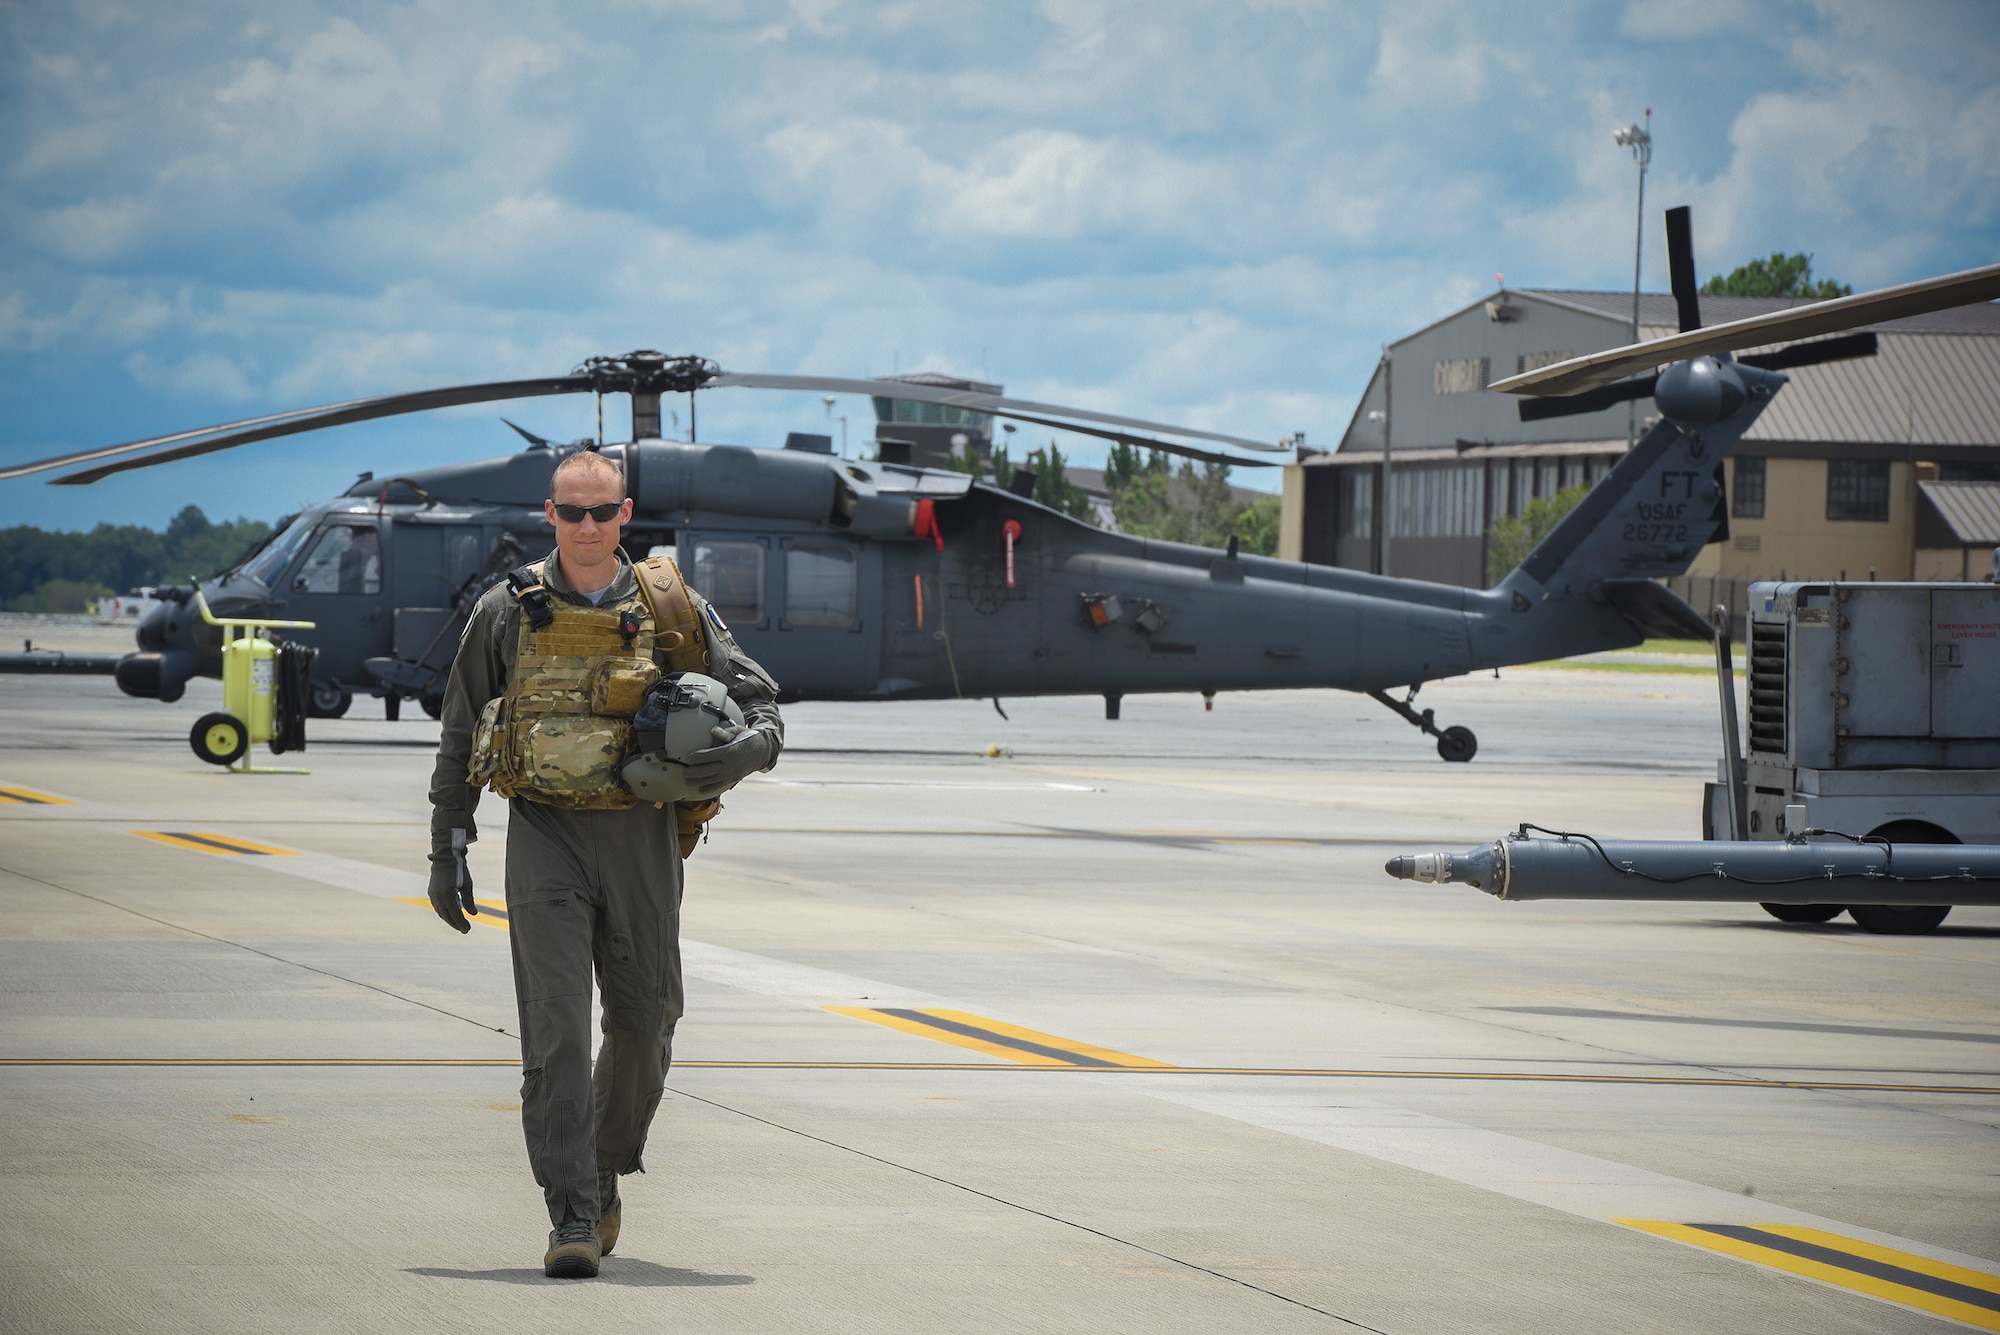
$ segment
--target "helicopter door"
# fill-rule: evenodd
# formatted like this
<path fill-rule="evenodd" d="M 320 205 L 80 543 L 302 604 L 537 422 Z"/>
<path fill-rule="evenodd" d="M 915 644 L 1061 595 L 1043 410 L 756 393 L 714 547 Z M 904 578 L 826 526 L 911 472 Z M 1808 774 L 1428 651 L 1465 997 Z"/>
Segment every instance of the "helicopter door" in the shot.
<path fill-rule="evenodd" d="M 386 646 L 389 626 L 384 604 L 386 556 L 379 526 L 371 517 L 337 516 L 325 523 L 312 541 L 304 560 L 295 568 L 286 586 L 291 615 L 317 623 L 316 639 L 321 645 L 342 647 L 341 659 L 366 657 Z"/>
<path fill-rule="evenodd" d="M 879 637 L 863 632 L 872 628 L 877 610 L 868 594 L 879 592 L 879 574 L 872 569 L 880 554 L 873 547 L 815 536 L 782 539 L 774 582 L 775 626 L 767 639 L 769 658 L 759 658 L 779 681 L 812 681 L 815 694 L 859 694 L 874 690 L 878 677 Z"/>
<path fill-rule="evenodd" d="M 393 654 L 399 659 L 447 668 L 457 648 L 456 624 L 461 620 L 451 605 L 456 592 L 479 572 L 486 554 L 480 527 L 469 525 L 448 526 L 402 522 L 391 529 L 398 556 L 394 589 Z"/>

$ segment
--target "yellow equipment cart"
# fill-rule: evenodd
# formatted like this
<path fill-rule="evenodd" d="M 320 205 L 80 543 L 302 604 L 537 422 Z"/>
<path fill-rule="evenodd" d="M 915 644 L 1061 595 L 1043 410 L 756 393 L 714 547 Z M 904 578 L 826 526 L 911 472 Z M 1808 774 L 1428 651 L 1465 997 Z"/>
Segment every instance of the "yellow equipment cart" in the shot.
<path fill-rule="evenodd" d="M 214 617 L 197 586 L 193 604 L 205 622 L 222 630 L 223 711 L 203 715 L 189 734 L 191 747 L 200 759 L 238 773 L 308 773 L 305 769 L 250 765 L 249 750 L 256 743 L 269 743 L 274 753 L 303 749 L 305 708 L 310 689 L 312 648 L 273 641 L 268 632 L 278 629 L 312 629 L 314 622 L 226 618 Z"/>

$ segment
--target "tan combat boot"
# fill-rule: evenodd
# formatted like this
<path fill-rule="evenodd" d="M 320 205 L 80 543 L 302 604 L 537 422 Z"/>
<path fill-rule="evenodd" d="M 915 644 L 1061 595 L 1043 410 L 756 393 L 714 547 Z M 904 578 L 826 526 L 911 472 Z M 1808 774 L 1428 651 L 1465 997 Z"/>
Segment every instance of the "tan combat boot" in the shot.
<path fill-rule="evenodd" d="M 548 1277 L 565 1278 L 589 1278 L 598 1276 L 602 1252 L 597 1222 L 568 1217 L 549 1235 L 549 1246 L 544 1258 L 545 1273 Z"/>
<path fill-rule="evenodd" d="M 598 1176 L 600 1200 L 599 1232 L 601 1255 L 610 1255 L 619 1235 L 622 1211 L 622 1203 L 617 1186 L 618 1176 L 616 1172 L 600 1169 Z"/>

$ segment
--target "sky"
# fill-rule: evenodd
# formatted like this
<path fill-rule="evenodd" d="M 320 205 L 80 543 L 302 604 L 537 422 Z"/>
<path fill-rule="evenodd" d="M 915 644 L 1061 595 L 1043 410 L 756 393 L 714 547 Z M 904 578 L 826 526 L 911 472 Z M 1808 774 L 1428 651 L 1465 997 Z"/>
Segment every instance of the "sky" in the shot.
<path fill-rule="evenodd" d="M 857 376 L 932 370 L 1003 382 L 1009 393 L 1270 440 L 1338 441 L 1382 345 L 1506 285 L 1630 289 L 1637 169 L 1611 131 L 1653 112 L 1644 263 L 1650 291 L 1665 286 L 1660 210 L 1689 203 L 1704 275 L 1777 250 L 1812 252 L 1816 271 L 1865 289 L 2000 260 L 2000 6 L 1983 0 L 1694 0 L 1341 3 L 1063 0 L 699 0 L 132 3 L 0 0 L 0 461 L 14 462 L 317 403 L 440 385 L 565 373 L 585 357 L 643 347 L 708 356 L 730 370 Z M 519 446 L 500 416 L 560 440 L 594 433 L 594 402 L 578 397 L 459 409 L 291 438 L 76 488 L 0 481 L 0 524 L 162 523 L 182 506 L 269 519 L 377 473 L 496 454 Z M 873 435 L 866 400 L 726 389 L 702 396 L 701 440 L 775 447 L 789 430 Z M 604 405 L 610 437 L 630 424 L 622 396 Z M 1089 465 L 1102 451 L 1071 436 L 1064 452 Z M 1275 488 L 1275 469 L 1236 480 Z"/>

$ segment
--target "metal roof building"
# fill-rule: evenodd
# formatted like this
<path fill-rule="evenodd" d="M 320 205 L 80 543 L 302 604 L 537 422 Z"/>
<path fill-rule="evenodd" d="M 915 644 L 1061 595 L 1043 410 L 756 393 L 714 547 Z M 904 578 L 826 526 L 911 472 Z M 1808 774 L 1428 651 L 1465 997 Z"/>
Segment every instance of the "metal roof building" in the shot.
<path fill-rule="evenodd" d="M 1628 431 L 1649 425 L 1650 402 L 1528 424 L 1518 420 L 1518 399 L 1485 389 L 1501 377 L 1631 341 L 1633 299 L 1629 293 L 1505 288 L 1389 345 L 1335 451 L 1304 455 L 1286 471 L 1282 554 L 1317 563 L 1376 569 L 1446 582 L 1483 586 L 1506 572 L 1489 569 L 1490 525 L 1565 487 L 1596 481 L 1628 447 Z M 2000 481 L 2000 305 L 1986 304 L 1878 324 L 1878 357 L 1793 369 L 1789 384 L 1746 435 L 1731 466 L 1732 536 L 1704 551 L 1693 573 L 1734 582 L 1769 577 L 1909 578 L 1918 566 L 1918 482 Z M 1794 299 L 1702 297 L 1703 322 L 1713 324 L 1804 304 Z M 1672 296 L 1645 293 L 1638 304 L 1641 339 L 1662 338 L 1678 329 Z M 1385 434 L 1388 447 L 1389 507 L 1382 507 Z"/>

